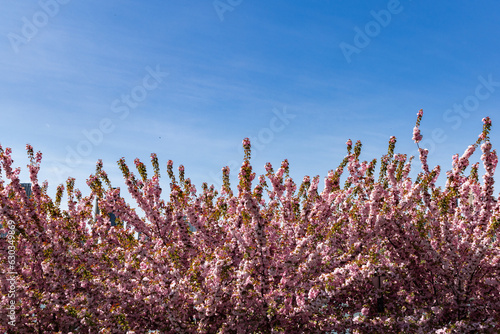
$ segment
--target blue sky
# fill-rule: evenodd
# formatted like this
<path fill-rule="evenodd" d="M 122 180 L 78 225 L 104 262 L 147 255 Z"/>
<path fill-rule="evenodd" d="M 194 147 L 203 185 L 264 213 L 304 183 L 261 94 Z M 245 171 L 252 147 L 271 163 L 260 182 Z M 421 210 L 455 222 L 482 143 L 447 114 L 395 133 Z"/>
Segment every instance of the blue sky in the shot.
<path fill-rule="evenodd" d="M 60 0 L 24 1 L 3 0 L 0 15 L 0 144 L 13 149 L 15 164 L 23 168 L 22 179 L 27 182 L 25 145 L 29 143 L 44 154 L 40 177 L 49 181 L 49 193 L 54 194 L 56 185 L 72 175 L 84 193 L 89 193 L 85 181 L 95 169 L 95 162 L 101 158 L 114 186 L 125 187 L 116 162 L 122 155 L 131 166 L 136 157 L 147 163 L 151 152 L 158 154 L 163 172 L 163 182 L 167 185 L 166 162 L 170 159 L 185 166 L 187 175 L 199 188 L 204 181 L 220 186 L 220 168 L 231 165 L 233 185 L 242 156 L 241 143 L 243 138 L 250 137 L 254 145 L 252 162 L 257 173 L 263 173 L 267 160 L 277 166 L 285 158 L 289 159 L 292 176 L 299 182 L 304 175 L 323 177 L 343 159 L 346 139 L 363 141 L 362 159 L 378 158 L 386 152 L 390 135 L 398 137 L 397 152 L 416 154 L 416 146 L 411 139 L 417 111 L 424 108 L 422 126 L 423 146 L 430 149 L 430 166 L 440 164 L 444 171 L 451 168 L 451 154 L 462 153 L 481 131 L 483 117 L 490 116 L 493 121 L 492 142 L 497 144 L 500 103 L 500 42 L 498 38 L 500 2 L 482 1 L 480 5 L 471 1 L 438 2 L 432 1 L 335 1 L 331 0 L 287 1 L 212 0 L 200 1 L 90 1 Z"/>

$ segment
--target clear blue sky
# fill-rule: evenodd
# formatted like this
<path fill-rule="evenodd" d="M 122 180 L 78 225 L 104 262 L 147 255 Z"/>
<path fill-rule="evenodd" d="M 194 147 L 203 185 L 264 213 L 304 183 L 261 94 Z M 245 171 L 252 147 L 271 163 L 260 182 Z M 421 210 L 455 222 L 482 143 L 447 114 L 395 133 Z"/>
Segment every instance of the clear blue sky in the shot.
<path fill-rule="evenodd" d="M 345 154 L 345 143 L 348 138 L 364 142 L 362 159 L 378 158 L 386 152 L 390 135 L 398 137 L 397 152 L 416 154 L 416 146 L 411 139 L 417 111 L 423 107 L 422 132 L 425 146 L 430 149 L 430 165 L 441 164 L 444 171 L 450 169 L 452 153 L 462 153 L 481 131 L 483 117 L 491 115 L 493 122 L 493 147 L 499 142 L 500 76 L 499 2 L 495 1 L 355 1 L 314 0 L 294 1 L 207 0 L 203 1 L 94 1 L 59 0 L 25 1 L 1 0 L 0 25 L 0 144 L 13 149 L 16 165 L 23 168 L 22 179 L 27 182 L 25 145 L 29 143 L 44 154 L 40 177 L 49 181 L 49 192 L 54 195 L 56 185 L 70 176 L 76 177 L 78 187 L 88 194 L 85 180 L 95 170 L 95 163 L 100 157 L 114 185 L 125 187 L 115 161 L 124 156 L 131 166 L 136 157 L 147 163 L 151 152 L 158 153 L 166 185 L 166 162 L 171 158 L 175 165 L 184 164 L 188 175 L 199 188 L 203 180 L 218 185 L 221 166 L 239 164 L 242 159 L 241 140 L 249 136 L 254 144 L 253 165 L 259 174 L 268 160 L 276 166 L 286 157 L 291 162 L 291 173 L 298 183 L 305 174 L 324 176 L 338 165 Z M 233 186 L 237 168 L 232 168 Z"/>

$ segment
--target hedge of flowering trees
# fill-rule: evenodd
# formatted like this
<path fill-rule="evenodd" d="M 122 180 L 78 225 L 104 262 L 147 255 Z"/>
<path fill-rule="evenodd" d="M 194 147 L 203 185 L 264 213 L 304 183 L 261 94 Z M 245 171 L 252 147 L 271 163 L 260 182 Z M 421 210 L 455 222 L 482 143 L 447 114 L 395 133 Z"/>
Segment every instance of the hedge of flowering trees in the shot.
<path fill-rule="evenodd" d="M 10 149 L 0 149 L 0 218 L 8 237 L 1 239 L 1 333 L 147 333 L 152 330 L 166 333 L 500 333 L 500 203 L 494 193 L 494 174 L 498 159 L 488 137 L 492 121 L 486 117 L 478 141 L 467 148 L 462 156 L 455 155 L 444 187 L 438 187 L 439 165 L 431 170 L 427 163 L 427 150 L 420 148 L 421 171 L 415 181 L 409 178 L 411 160 L 405 154 L 394 154 L 396 139 L 391 137 L 387 154 L 382 157 L 376 173 L 376 161 L 360 161 L 361 143 L 347 142 L 347 154 L 339 166 L 325 177 L 323 189 L 319 189 L 319 177 L 305 177 L 300 185 L 290 179 L 287 159 L 276 169 L 268 162 L 265 175 L 256 177 L 250 162 L 250 140 L 243 140 L 245 155 L 238 177 L 237 190 L 229 184 L 229 168 L 223 168 L 223 185 L 219 192 L 204 183 L 200 192 L 185 176 L 181 165 L 176 176 L 171 160 L 166 164 L 171 191 L 165 196 L 159 184 L 160 170 L 157 155 L 151 154 L 153 172 L 148 173 L 145 164 L 135 159 L 136 175 L 132 172 L 122 158 L 119 162 L 128 190 L 143 212 L 140 216 L 112 187 L 100 161 L 87 182 L 92 192 L 86 198 L 74 186 L 74 178 L 58 188 L 55 200 L 47 196 L 47 183 L 40 184 L 37 177 L 42 156 L 27 146 L 32 195 L 29 199 L 20 184 L 19 169 L 13 169 Z M 479 147 L 485 172 L 480 182 L 477 162 L 465 173 L 472 155 Z M 413 138 L 417 144 L 422 138 L 419 127 L 423 113 L 419 111 Z M 59 208 L 65 190 L 69 209 Z M 101 211 L 93 217 L 93 203 L 97 199 Z M 115 213 L 117 225 L 111 228 L 109 215 Z M 8 257 L 8 249 L 15 249 L 15 258 Z M 13 281 L 9 277 L 15 277 L 14 295 L 10 294 Z M 13 299 L 16 312 L 8 312 Z"/>

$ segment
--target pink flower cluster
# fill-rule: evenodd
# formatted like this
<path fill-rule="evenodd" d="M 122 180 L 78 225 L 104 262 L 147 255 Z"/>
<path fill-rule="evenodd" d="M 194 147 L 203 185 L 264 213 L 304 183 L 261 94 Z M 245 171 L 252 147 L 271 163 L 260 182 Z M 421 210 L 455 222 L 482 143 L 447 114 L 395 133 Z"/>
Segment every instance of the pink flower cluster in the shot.
<path fill-rule="evenodd" d="M 418 144 L 422 139 L 422 135 L 420 134 L 420 130 L 419 128 L 421 120 L 423 116 L 423 111 L 421 108 L 417 114 L 417 118 L 416 125 L 413 130 L 413 135 L 412 140 L 413 140 Z"/>
<path fill-rule="evenodd" d="M 416 141 L 415 142 L 415 143 L 419 143 L 422 139 L 423 138 L 421 134 L 420 135 L 420 131 L 419 127 L 415 126 L 413 130 L 413 135 L 412 140 Z"/>

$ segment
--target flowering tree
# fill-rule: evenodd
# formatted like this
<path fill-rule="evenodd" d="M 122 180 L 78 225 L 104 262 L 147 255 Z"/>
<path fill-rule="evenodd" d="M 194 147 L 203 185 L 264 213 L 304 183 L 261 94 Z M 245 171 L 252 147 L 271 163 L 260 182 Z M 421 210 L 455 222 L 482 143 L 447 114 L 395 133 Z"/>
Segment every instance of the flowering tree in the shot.
<path fill-rule="evenodd" d="M 375 176 L 376 161 L 360 161 L 361 143 L 347 142 L 347 155 L 336 169 L 329 172 L 320 191 L 318 177 L 305 177 L 299 186 L 289 176 L 287 159 L 276 171 L 268 162 L 265 174 L 256 178 L 250 163 L 251 152 L 249 139 L 243 141 L 245 155 L 234 194 L 229 181 L 229 167 L 223 168 L 223 185 L 219 192 L 204 183 L 199 194 L 180 166 L 177 178 L 171 161 L 166 165 L 171 187 L 167 200 L 161 196 L 159 159 L 152 153 L 153 174 L 149 177 L 145 164 L 135 159 L 138 176 L 130 171 L 123 158 L 118 162 L 128 190 L 144 214 L 140 215 L 119 195 L 121 190 L 113 188 L 99 161 L 95 173 L 86 181 L 92 191 L 86 198 L 74 185 L 74 178 L 59 187 L 54 201 L 47 194 L 47 183 L 40 185 L 37 178 L 42 156 L 27 147 L 33 196 L 28 199 L 19 182 L 19 169 L 13 169 L 10 149 L 0 149 L 0 165 L 6 180 L 0 178 L 0 218 L 9 237 L 0 240 L 2 273 L 12 273 L 2 278 L 0 307 L 8 312 L 14 302 L 14 312 L 0 321 L 0 329 L 12 333 L 85 332 L 120 333 L 125 332 L 146 333 L 151 330 L 167 333 L 356 333 L 457 333 L 498 332 L 500 324 L 500 286 L 499 203 L 493 192 L 493 177 L 498 158 L 488 139 L 491 122 L 487 117 L 478 142 L 468 148 L 462 157 L 453 156 L 453 169 L 447 173 L 447 183 L 443 189 L 435 185 L 441 168 L 428 169 L 427 150 L 419 149 L 422 171 L 414 182 L 409 177 L 411 160 L 402 154 L 394 154 L 396 140 L 391 136 L 388 153 L 380 159 L 379 178 Z M 482 185 L 478 178 L 478 164 L 473 164 L 469 176 L 464 175 L 471 156 L 480 144 L 485 173 Z M 422 114 L 420 110 L 414 132 L 416 144 L 422 139 L 419 129 Z M 69 209 L 63 211 L 59 206 L 66 189 Z M 110 226 L 109 215 L 112 211 L 117 218 L 117 226 Z M 99 202 L 100 213 L 94 216 L 92 202 Z M 8 257 L 8 246 L 15 250 L 14 260 Z M 341 177 L 346 170 L 348 175 L 342 186 Z"/>
<path fill-rule="evenodd" d="M 498 212 L 499 208 L 498 197 L 493 196 L 494 173 L 498 160 L 496 152 L 492 151 L 488 136 L 492 120 L 485 118 L 482 132 L 475 144 L 468 147 L 462 157 L 453 156 L 453 169 L 447 172 L 447 181 L 443 190 L 435 185 L 441 169 L 438 165 L 431 171 L 427 164 L 427 150 L 419 148 L 422 171 L 415 182 L 400 176 L 402 156 L 395 156 L 393 163 L 383 163 L 383 170 L 387 165 L 385 181 L 377 184 L 378 192 L 372 192 L 376 212 L 371 219 L 377 231 L 379 244 L 376 248 L 381 267 L 386 276 L 383 294 L 387 301 L 383 315 L 376 317 L 367 316 L 363 321 L 366 329 L 375 324 L 380 328 L 392 328 L 397 332 L 478 333 L 499 331 L 500 255 Z M 478 163 L 472 165 L 469 176 L 463 175 L 471 156 L 481 142 L 482 160 L 485 171 L 482 186 L 478 179 Z M 420 110 L 414 132 L 414 139 L 417 144 L 422 138 L 419 129 L 422 112 Z"/>

